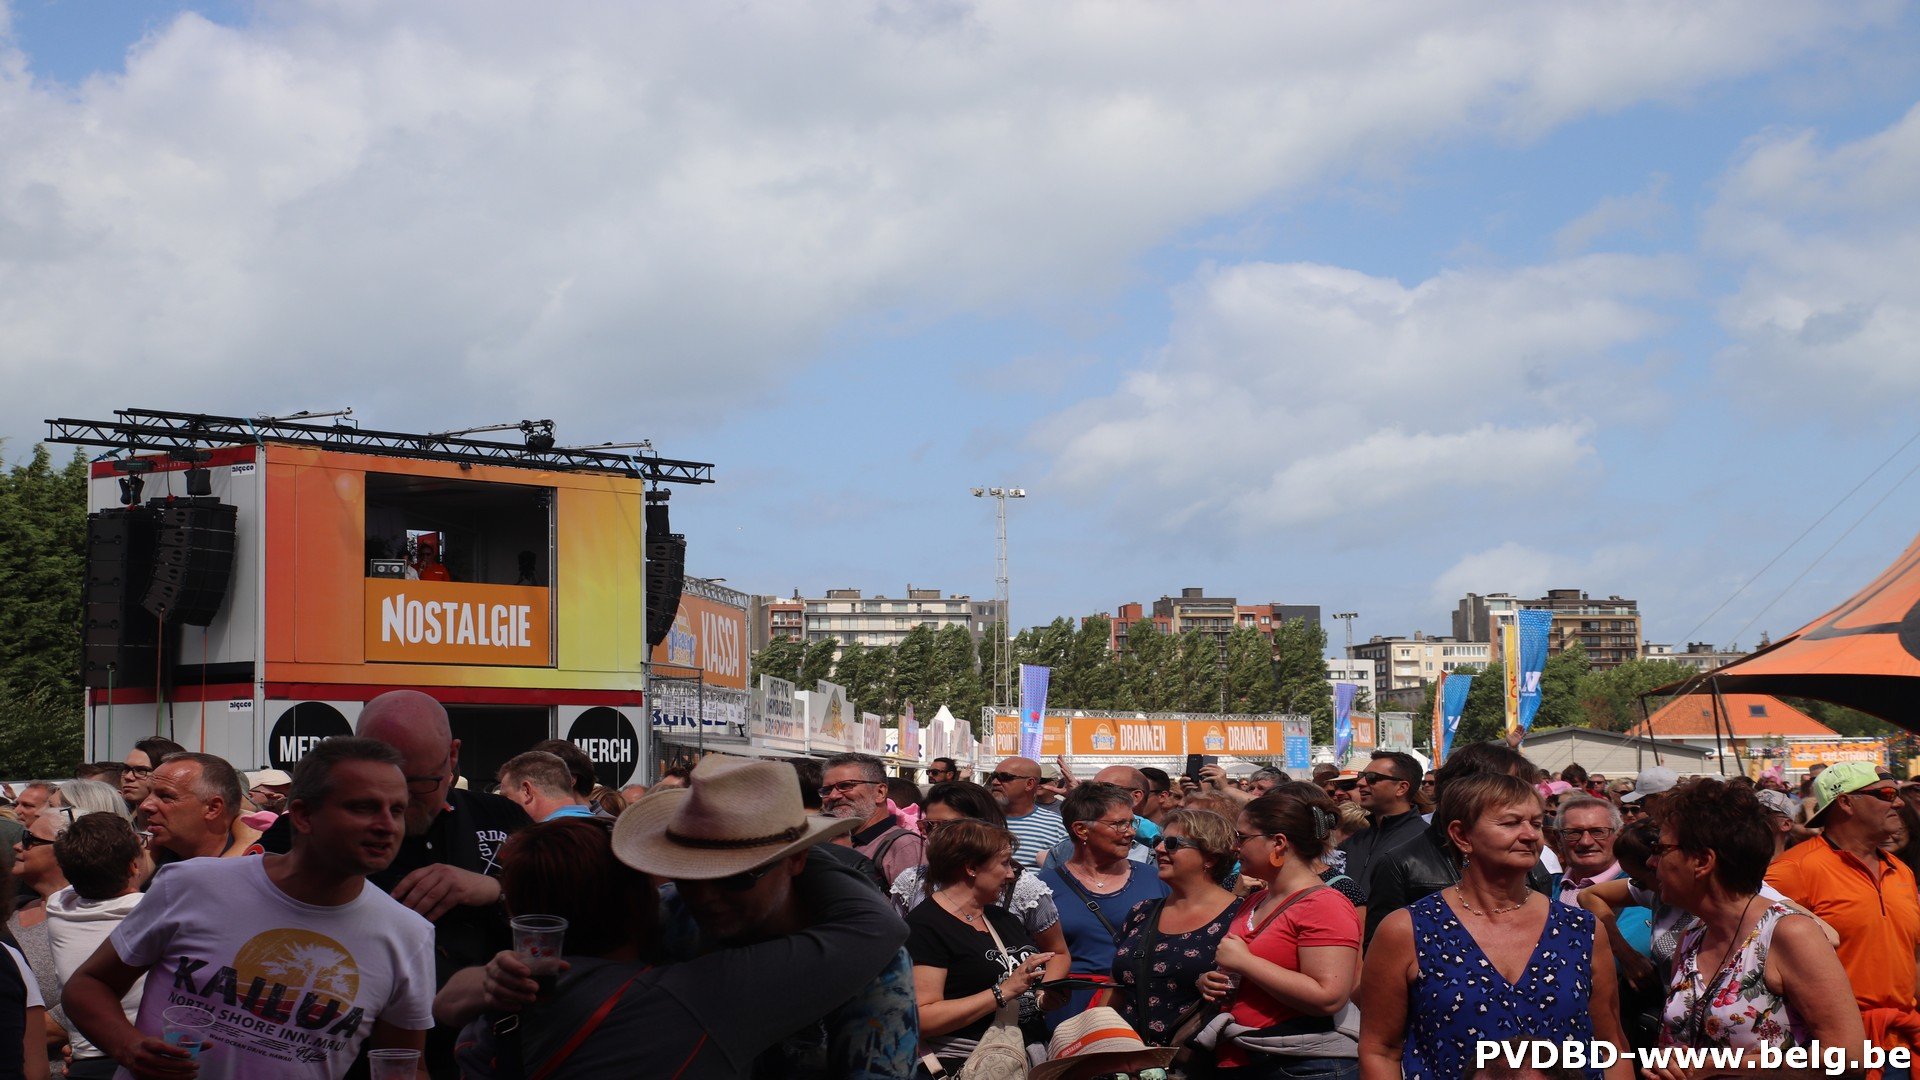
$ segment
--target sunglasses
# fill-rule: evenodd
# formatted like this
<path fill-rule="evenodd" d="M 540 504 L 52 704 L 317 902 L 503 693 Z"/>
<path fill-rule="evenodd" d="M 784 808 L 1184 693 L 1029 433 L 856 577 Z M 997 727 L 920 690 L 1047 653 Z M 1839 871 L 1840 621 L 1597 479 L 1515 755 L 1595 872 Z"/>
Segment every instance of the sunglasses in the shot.
<path fill-rule="evenodd" d="M 1896 803 L 1900 801 L 1900 795 L 1897 788 L 1870 788 L 1848 793 L 1856 795 L 1868 795 L 1889 803 Z"/>
<path fill-rule="evenodd" d="M 1038 781 L 1040 777 L 1023 775 L 997 771 L 987 775 L 987 780 L 1007 784 L 1022 780 Z"/>
<path fill-rule="evenodd" d="M 751 890 L 774 869 L 775 864 L 769 864 L 757 869 L 714 880 L 708 884 L 728 892 L 741 893 Z"/>
<path fill-rule="evenodd" d="M 51 846 L 55 844 L 55 840 L 42 838 L 26 832 L 18 842 L 23 852 L 43 846 Z"/>
<path fill-rule="evenodd" d="M 1201 850 L 1199 842 L 1193 838 L 1181 836 L 1167 836 L 1163 834 L 1155 840 L 1153 846 L 1159 848 L 1164 848 L 1170 856 L 1182 850 Z"/>
<path fill-rule="evenodd" d="M 1373 772 L 1362 772 L 1356 777 L 1357 783 L 1366 784 L 1393 782 L 1402 782 L 1399 778 L 1391 775 Z"/>

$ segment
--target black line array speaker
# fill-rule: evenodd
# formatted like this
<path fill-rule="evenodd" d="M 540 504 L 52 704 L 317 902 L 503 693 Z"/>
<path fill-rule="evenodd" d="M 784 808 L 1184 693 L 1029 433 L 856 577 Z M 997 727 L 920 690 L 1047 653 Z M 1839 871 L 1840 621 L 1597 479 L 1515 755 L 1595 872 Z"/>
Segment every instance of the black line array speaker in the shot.
<path fill-rule="evenodd" d="M 201 626 L 210 624 L 224 601 L 230 579 L 234 554 L 237 507 L 211 498 L 172 499 L 159 504 L 151 576 L 142 605 L 164 622 Z"/>
<path fill-rule="evenodd" d="M 684 582 L 685 536 L 671 532 L 668 508 L 664 501 L 650 500 L 646 505 L 645 583 L 646 591 L 646 642 L 650 649 L 664 641 L 672 626 L 678 611 Z"/>
<path fill-rule="evenodd" d="M 150 684 L 155 676 L 156 652 L 163 630 L 155 618 L 138 603 L 148 587 L 153 564 L 157 515 L 151 507 L 137 505 L 119 509 L 96 511 L 88 517 L 83 643 L 83 683 L 91 688 Z"/>

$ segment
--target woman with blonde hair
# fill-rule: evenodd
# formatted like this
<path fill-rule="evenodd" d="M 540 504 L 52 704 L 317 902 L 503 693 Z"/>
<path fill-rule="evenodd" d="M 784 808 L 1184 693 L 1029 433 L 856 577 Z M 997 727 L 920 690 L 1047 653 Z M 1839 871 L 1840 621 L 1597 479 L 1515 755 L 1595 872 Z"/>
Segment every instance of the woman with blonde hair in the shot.
<path fill-rule="evenodd" d="M 1233 876 L 1237 858 L 1231 821 L 1210 810 L 1180 809 L 1168 814 L 1151 849 L 1159 878 L 1169 886 L 1169 896 L 1136 904 L 1124 924 L 1111 971 L 1118 988 L 1113 1004 L 1122 1017 L 1150 1045 L 1168 1046 L 1186 1012 L 1201 1002 L 1197 979 L 1212 968 L 1217 947 L 1242 902 L 1222 884 Z"/>
<path fill-rule="evenodd" d="M 1594 915 L 1534 893 L 1526 880 L 1538 862 L 1543 841 L 1544 802 L 1531 784 L 1503 772 L 1458 777 L 1445 786 L 1434 823 L 1448 839 L 1462 867 L 1459 882 L 1386 916 L 1369 946 L 1362 980 L 1360 1062 L 1364 1080 L 1451 1080 L 1471 1071 L 1476 1043 L 1517 1037 L 1587 1045 L 1606 1041 L 1624 1053 L 1626 1042 L 1618 1019 L 1615 967 L 1605 935 L 1596 935 Z M 1630 1080 L 1633 1066 L 1623 1057 L 1605 1071 L 1609 1080 Z"/>

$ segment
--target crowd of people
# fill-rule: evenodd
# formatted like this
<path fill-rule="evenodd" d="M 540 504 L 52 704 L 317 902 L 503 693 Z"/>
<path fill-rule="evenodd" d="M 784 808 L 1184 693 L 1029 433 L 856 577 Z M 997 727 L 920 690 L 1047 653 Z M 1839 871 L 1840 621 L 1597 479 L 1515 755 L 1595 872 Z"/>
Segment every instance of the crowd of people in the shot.
<path fill-rule="evenodd" d="M 360 1077 L 472 1078 L 705 1077 L 1366 1078 L 1706 1077 L 1718 1069 L 1659 1055 L 1680 1048 L 1844 1047 L 1843 1068 L 1900 1079 L 1909 1069 L 1866 1051 L 1920 1044 L 1919 786 L 1852 762 L 1821 770 L 1794 792 L 1776 776 L 1683 778 L 1658 765 L 1614 781 L 1574 767 L 1550 777 L 1504 742 L 1461 747 L 1432 772 L 1406 753 L 1379 751 L 1351 772 L 1324 765 L 1300 780 L 1268 768 L 1239 781 L 1208 765 L 1187 776 L 1116 764 L 1082 780 L 1066 766 L 1011 756 L 974 782 L 959 762 L 936 759 L 922 787 L 865 755 L 783 761 L 712 755 L 666 772 L 652 788 L 603 789 L 584 753 L 561 739 L 536 744 L 470 788 L 443 707 L 426 693 L 396 690 L 366 704 L 355 735 L 321 740 L 288 772 L 242 774 L 226 761 L 154 738 L 65 782 L 26 784 L 0 818 L 0 840 L 12 840 L 0 993 L 0 1077 Z M 1542 1042 L 1586 1048 L 1588 1064 L 1491 1053 Z"/>

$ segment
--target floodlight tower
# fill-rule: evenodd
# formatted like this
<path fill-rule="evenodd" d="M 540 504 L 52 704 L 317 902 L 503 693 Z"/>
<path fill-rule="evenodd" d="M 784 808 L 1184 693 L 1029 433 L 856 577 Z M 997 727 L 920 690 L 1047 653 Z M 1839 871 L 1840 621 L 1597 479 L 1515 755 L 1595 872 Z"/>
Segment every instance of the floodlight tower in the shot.
<path fill-rule="evenodd" d="M 996 500 L 996 600 L 1002 622 L 1001 638 L 995 642 L 994 704 L 997 709 L 1013 705 L 1013 690 L 1010 639 L 1010 596 L 1006 526 L 1007 500 L 1026 498 L 1025 489 L 1016 487 L 970 488 L 973 497 L 990 498 Z"/>
<path fill-rule="evenodd" d="M 1353 638 L 1352 621 L 1358 617 L 1358 613 L 1352 612 L 1333 613 L 1330 618 L 1343 621 L 1345 625 L 1346 649 L 1346 659 L 1350 661 L 1353 659 Z"/>

